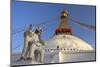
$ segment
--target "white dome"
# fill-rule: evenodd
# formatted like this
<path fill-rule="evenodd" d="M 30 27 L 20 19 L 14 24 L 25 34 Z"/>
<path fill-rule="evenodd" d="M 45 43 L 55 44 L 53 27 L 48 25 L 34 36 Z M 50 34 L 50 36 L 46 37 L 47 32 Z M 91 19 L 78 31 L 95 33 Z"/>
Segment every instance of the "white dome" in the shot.
<path fill-rule="evenodd" d="M 46 42 L 46 48 L 57 48 L 58 45 L 59 47 L 60 48 L 75 48 L 85 50 L 93 50 L 93 49 L 89 44 L 75 36 L 71 35 L 68 35 L 64 34 L 62 35 L 56 35 L 51 39 Z"/>

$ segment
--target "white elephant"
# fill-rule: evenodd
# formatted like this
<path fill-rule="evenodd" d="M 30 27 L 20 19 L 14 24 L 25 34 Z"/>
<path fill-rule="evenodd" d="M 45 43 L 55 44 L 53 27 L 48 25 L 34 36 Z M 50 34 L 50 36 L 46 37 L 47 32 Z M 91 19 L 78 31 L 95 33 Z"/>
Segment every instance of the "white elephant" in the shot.
<path fill-rule="evenodd" d="M 32 27 L 30 26 L 28 31 L 24 32 L 24 46 L 21 57 L 23 59 L 29 59 L 41 62 L 43 62 L 44 56 L 44 45 L 43 47 L 42 43 L 39 42 L 41 41 L 40 36 L 41 30 L 37 29 L 36 30 L 35 32 L 32 31 Z"/>
<path fill-rule="evenodd" d="M 30 57 L 33 59 L 31 60 L 35 60 L 35 61 L 43 63 L 44 61 L 44 47 L 39 41 L 37 42 L 33 42 L 32 46 L 31 44 L 31 48 Z"/>

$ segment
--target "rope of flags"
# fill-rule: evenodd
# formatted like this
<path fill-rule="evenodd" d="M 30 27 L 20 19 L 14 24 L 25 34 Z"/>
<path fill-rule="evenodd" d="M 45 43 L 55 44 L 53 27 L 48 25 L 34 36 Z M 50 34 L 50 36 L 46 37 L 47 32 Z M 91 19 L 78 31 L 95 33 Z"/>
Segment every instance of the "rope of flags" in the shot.
<path fill-rule="evenodd" d="M 73 18 L 75 17 L 68 17 L 69 20 L 74 22 L 75 23 L 81 26 L 90 30 L 95 31 L 96 29 L 96 27 L 92 25 L 85 24 L 75 19 Z M 52 21 L 58 18 L 59 17 L 53 17 L 55 18 L 42 22 L 41 22 L 38 24 L 31 24 L 34 26 L 42 26 L 48 24 L 51 26 Z M 25 31 L 28 27 L 29 26 L 25 26 L 22 28 L 18 28 L 10 33 L 12 34 L 13 35 L 14 35 L 21 32 Z M 14 49 L 13 47 L 14 50 L 20 47 L 20 45 L 17 45 Z M 46 28 L 45 28 L 44 31 L 48 29 Z"/>

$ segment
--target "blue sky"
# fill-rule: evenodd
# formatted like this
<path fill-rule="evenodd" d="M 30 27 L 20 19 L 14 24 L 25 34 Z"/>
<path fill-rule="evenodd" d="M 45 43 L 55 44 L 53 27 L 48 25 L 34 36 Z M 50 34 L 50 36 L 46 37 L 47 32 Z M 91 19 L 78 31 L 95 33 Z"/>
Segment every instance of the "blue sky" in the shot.
<path fill-rule="evenodd" d="M 80 5 L 64 4 L 53 4 L 47 3 L 27 2 L 12 1 L 12 7 L 11 5 L 12 10 L 11 10 L 12 26 L 12 32 L 16 30 L 17 29 L 24 28 L 30 24 L 39 24 L 39 23 L 47 21 L 47 24 L 48 22 L 49 24 L 42 25 L 43 29 L 47 29 L 42 33 L 42 38 L 43 40 L 47 40 L 52 37 L 55 31 L 55 30 L 59 24 L 60 22 L 60 12 L 64 9 L 66 9 L 68 12 L 70 16 L 74 17 L 81 22 L 85 24 L 87 24 L 95 26 L 95 7 L 93 6 L 89 6 L 83 5 L 85 6 Z M 82 28 L 76 24 L 71 21 L 69 21 L 69 23 L 72 29 L 74 35 L 82 39 L 88 43 L 92 46 L 95 47 L 95 32 L 90 30 L 88 30 L 84 28 Z M 24 44 L 23 43 L 23 32 L 25 31 L 12 35 L 12 52 L 21 52 Z M 54 19 L 52 18 L 56 18 L 56 19 L 49 22 L 48 21 L 49 20 Z M 17 49 L 16 47 L 19 45 L 19 46 Z"/>

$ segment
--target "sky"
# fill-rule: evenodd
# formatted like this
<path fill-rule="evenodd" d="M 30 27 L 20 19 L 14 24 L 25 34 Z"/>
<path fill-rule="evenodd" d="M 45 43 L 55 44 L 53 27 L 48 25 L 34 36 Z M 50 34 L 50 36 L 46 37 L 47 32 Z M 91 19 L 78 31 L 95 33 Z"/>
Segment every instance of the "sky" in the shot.
<path fill-rule="evenodd" d="M 29 24 L 33 24 L 35 26 L 37 24 L 39 24 L 43 22 L 46 22 L 46 24 L 42 25 L 42 28 L 46 30 L 42 32 L 42 39 L 45 41 L 53 37 L 55 30 L 59 25 L 60 21 L 60 14 L 63 9 L 66 9 L 67 10 L 69 15 L 71 16 L 69 17 L 75 17 L 75 19 L 80 21 L 82 23 L 91 25 L 95 26 L 96 21 L 95 16 L 95 11 L 96 13 L 95 6 L 84 5 L 80 5 L 66 4 L 48 3 L 32 2 L 26 2 L 20 1 L 22 2 L 18 1 L 12 0 L 11 11 L 11 31 L 14 32 L 17 30 L 24 29 L 22 28 L 27 29 L 25 28 L 29 26 Z M 72 21 L 68 20 L 70 21 L 68 21 L 72 29 L 73 35 L 74 35 L 82 39 L 88 43 L 94 48 L 95 48 L 95 31 L 92 31 L 85 28 L 83 28 L 76 24 Z M 12 34 L 12 52 L 15 53 L 20 53 L 22 51 L 23 47 L 24 44 L 22 43 L 24 42 L 23 39 L 24 38 L 23 33 L 24 31 L 14 34 Z M 50 20 L 52 21 L 47 21 Z"/>

